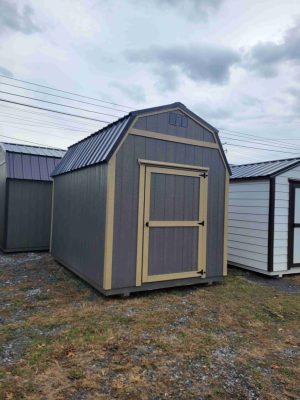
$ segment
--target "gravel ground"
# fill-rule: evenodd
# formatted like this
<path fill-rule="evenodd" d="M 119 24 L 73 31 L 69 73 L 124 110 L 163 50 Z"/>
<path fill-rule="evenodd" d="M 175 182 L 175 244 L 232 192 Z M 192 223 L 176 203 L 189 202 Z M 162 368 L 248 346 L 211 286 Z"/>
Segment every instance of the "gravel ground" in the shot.
<path fill-rule="evenodd" d="M 288 276 L 281 279 L 273 279 L 232 268 L 223 284 L 172 289 L 136 294 L 126 299 L 115 297 L 107 299 L 57 263 L 46 253 L 25 253 L 13 255 L 0 255 L 0 335 L 1 340 L 0 359 L 0 399 L 125 399 L 250 399 L 300 399 L 300 276 Z"/>

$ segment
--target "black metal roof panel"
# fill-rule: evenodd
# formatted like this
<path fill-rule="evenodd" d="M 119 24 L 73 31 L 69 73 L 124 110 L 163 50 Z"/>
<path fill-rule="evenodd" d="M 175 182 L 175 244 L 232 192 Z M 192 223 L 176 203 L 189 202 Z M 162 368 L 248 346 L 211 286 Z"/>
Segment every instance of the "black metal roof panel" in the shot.
<path fill-rule="evenodd" d="M 237 165 L 231 165 L 232 175 L 230 180 L 241 179 L 251 179 L 265 177 L 275 176 L 300 164 L 300 156 L 299 158 L 285 159 L 269 161 L 256 163 Z"/>
<path fill-rule="evenodd" d="M 4 151 L 7 151 L 12 153 L 27 154 L 43 156 L 55 157 L 59 158 L 63 157 L 66 152 L 65 150 L 60 149 L 43 147 L 22 145 L 10 143 L 4 143 L 4 142 L 0 144 Z"/>
<path fill-rule="evenodd" d="M 7 178 L 18 179 L 22 179 L 44 181 L 51 181 L 51 174 L 54 169 L 59 163 L 65 152 L 64 150 L 31 146 L 25 146 L 16 144 L 2 143 L 0 145 L 4 152 L 6 165 L 6 174 Z"/>
<path fill-rule="evenodd" d="M 107 126 L 69 147 L 68 151 L 59 164 L 52 173 L 52 176 L 56 176 L 65 173 L 109 160 L 122 138 L 125 134 L 136 116 L 148 113 L 153 113 L 174 108 L 179 108 L 196 119 L 204 126 L 217 134 L 219 132 L 218 131 L 184 106 L 182 103 L 177 102 L 172 104 L 130 112 L 129 114 Z M 226 157 L 223 151 L 222 146 L 217 135 L 217 139 L 219 143 L 225 162 L 227 162 Z M 229 164 L 227 164 L 229 172 L 230 170 Z"/>
<path fill-rule="evenodd" d="M 58 175 L 88 166 L 102 162 L 108 159 L 111 152 L 114 146 L 119 140 L 126 129 L 128 123 L 131 118 L 129 114 L 128 116 L 124 117 L 82 140 L 75 144 L 70 146 L 66 154 L 52 174 L 52 176 Z"/>

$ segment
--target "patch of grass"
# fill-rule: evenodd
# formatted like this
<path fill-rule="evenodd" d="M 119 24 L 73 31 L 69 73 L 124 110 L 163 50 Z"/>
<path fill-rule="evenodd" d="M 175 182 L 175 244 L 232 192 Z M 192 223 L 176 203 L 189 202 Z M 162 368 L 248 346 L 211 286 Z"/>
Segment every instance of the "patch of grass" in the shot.
<path fill-rule="evenodd" d="M 176 334 L 182 339 L 187 337 L 187 333 L 183 331 L 181 331 Z"/>
<path fill-rule="evenodd" d="M 76 367 L 74 367 L 67 370 L 67 374 L 68 378 L 72 380 L 76 380 L 80 379 L 84 377 L 84 373 L 83 369 Z"/>
<path fill-rule="evenodd" d="M 160 341 L 158 341 L 157 343 L 156 341 L 156 346 L 160 349 L 166 352 L 170 351 L 171 347 L 172 346 L 168 343 Z"/>
<path fill-rule="evenodd" d="M 300 373 L 300 357 L 296 350 L 299 343 L 300 295 L 281 292 L 277 289 L 248 280 L 246 274 L 229 274 L 223 284 L 206 287 L 181 288 L 134 295 L 127 299 L 115 298 L 89 300 L 92 290 L 83 282 L 58 265 L 48 257 L 27 265 L 27 280 L 2 289 L 5 302 L 12 305 L 7 314 L 12 322 L 17 314 L 16 322 L 1 324 L 1 341 L 15 343 L 14 339 L 26 340 L 22 358 L 3 365 L 0 371 L 0 398 L 22 399 L 39 400 L 43 398 L 68 399 L 75 395 L 98 399 L 147 399 L 149 392 L 153 398 L 195 398 L 200 395 L 210 400 L 251 398 L 254 391 L 260 399 L 282 399 L 286 397 L 299 398 L 300 386 L 297 378 Z M 37 282 L 41 290 L 41 294 L 27 299 L 24 290 L 36 288 Z M 13 280 L 17 272 L 12 268 L 6 270 L 5 280 Z M 52 282 L 46 279 L 50 274 L 56 278 Z M 300 284 L 300 279 L 293 278 L 293 284 Z"/>
<path fill-rule="evenodd" d="M 294 378 L 295 376 L 296 375 L 294 370 L 290 368 L 286 367 L 280 369 L 281 373 L 282 373 L 288 377 L 290 378 Z"/>
<path fill-rule="evenodd" d="M 6 372 L 4 370 L 0 370 L 0 379 L 4 379 L 6 376 Z"/>

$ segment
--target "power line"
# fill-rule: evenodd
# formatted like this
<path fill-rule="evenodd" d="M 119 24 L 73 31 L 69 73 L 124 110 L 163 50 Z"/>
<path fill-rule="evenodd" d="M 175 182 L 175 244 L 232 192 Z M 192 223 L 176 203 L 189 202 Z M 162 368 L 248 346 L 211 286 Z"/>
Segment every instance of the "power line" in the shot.
<path fill-rule="evenodd" d="M 2 137 L 10 139 L 17 140 L 22 142 L 34 144 L 38 146 L 46 147 L 50 147 L 56 149 L 58 148 L 50 145 L 47 145 L 31 141 L 25 140 L 18 138 L 10 136 L 8 136 L 0 134 L 0 137 Z"/>
<path fill-rule="evenodd" d="M 256 138 L 266 141 L 282 143 L 286 143 L 286 141 L 284 140 L 277 139 L 263 138 L 260 136 L 247 133 L 239 131 L 231 130 L 220 128 L 219 129 L 220 131 L 236 133 L 237 134 L 244 136 Z M 287 139 L 290 140 L 295 140 L 293 139 Z M 236 134 L 235 136 L 237 136 Z"/>
<path fill-rule="evenodd" d="M 90 131 L 79 129 L 77 129 L 77 127 L 66 125 L 59 125 L 59 123 L 51 122 L 39 119 L 30 119 L 22 117 L 18 117 L 12 114 L 3 112 L 0 111 L 0 115 L 2 115 L 7 118 L 13 118 L 14 120 L 25 121 L 30 123 L 34 123 L 37 126 L 46 127 L 50 127 L 60 129 L 64 129 L 81 132 L 85 133 L 89 133 Z"/>
<path fill-rule="evenodd" d="M 279 148 L 294 149 L 299 149 L 300 152 L 300 147 L 291 145 L 290 146 L 286 146 L 282 144 L 272 143 L 274 142 L 269 143 L 264 141 L 265 140 L 250 139 L 244 138 L 246 139 L 240 139 L 232 138 L 231 136 L 227 136 L 227 134 L 222 135 L 223 138 L 228 139 L 235 141 L 243 142 L 247 142 L 257 144 L 266 145 L 266 144 L 271 147 Z"/>
<path fill-rule="evenodd" d="M 33 129 L 31 128 L 35 126 L 29 125 L 20 124 L 23 126 L 24 125 L 25 127 L 25 128 L 21 130 L 24 130 L 39 134 L 43 134 L 47 136 L 53 136 L 62 139 L 67 140 L 71 140 L 74 138 L 70 138 L 46 132 L 42 132 Z M 5 125 L 9 126 L 10 127 L 19 127 L 20 125 L 19 123 L 15 123 L 7 122 L 0 121 L 0 126 Z M 28 126 L 32 127 L 30 128 L 26 127 Z"/>
<path fill-rule="evenodd" d="M 267 151 L 283 153 L 287 154 L 291 154 L 298 155 L 300 159 L 300 151 L 298 153 L 294 152 L 283 151 L 281 150 L 277 150 L 265 148 L 255 147 L 242 145 L 230 143 L 224 143 L 223 146 L 231 146 L 245 148 L 260 150 Z"/>
<path fill-rule="evenodd" d="M 0 82 L 1 85 L 4 85 L 16 88 L 33 92 L 49 96 L 60 98 L 77 102 L 94 106 L 112 110 L 122 112 L 129 112 L 127 111 L 118 109 L 110 107 L 104 106 L 97 104 L 71 98 L 54 94 L 49 93 L 28 88 L 20 86 L 10 84 L 2 82 Z"/>
<path fill-rule="evenodd" d="M 22 95 L 4 91 L 0 90 L 0 94 L 1 93 L 8 95 L 15 96 L 23 98 L 41 102 L 50 104 L 58 106 L 61 106 L 78 110 L 86 112 L 99 114 L 112 117 L 119 118 L 119 116 L 110 114 L 104 113 L 97 111 L 89 110 L 77 107 L 67 105 L 59 103 L 49 101 L 40 99 L 34 98 L 27 96 Z"/>
<path fill-rule="evenodd" d="M 27 104 L 13 101 L 0 98 L 0 101 L 12 104 L 15 104 L 23 106 L 41 110 L 56 113 L 66 115 L 83 119 L 99 122 L 106 123 L 106 124 L 110 123 L 110 121 L 106 121 L 93 118 L 89 117 L 82 116 L 74 114 L 72 114 L 56 110 L 48 109 L 40 107 Z"/>
<path fill-rule="evenodd" d="M 19 125 L 24 126 L 34 127 L 48 129 L 52 129 L 64 130 L 74 132 L 81 135 L 90 133 L 91 132 L 84 131 L 84 132 L 76 130 L 65 128 L 61 128 L 53 126 L 48 126 L 39 124 L 23 122 L 19 121 L 20 120 L 13 122 L 14 121 L 10 121 L 4 120 L 5 121 L 0 121 L 0 122 L 8 124 L 11 124 L 19 126 Z M 42 134 L 44 133 L 40 131 L 41 135 Z"/>
<path fill-rule="evenodd" d="M 19 79 L 10 77 L 0 74 L 0 77 L 28 84 L 33 85 L 40 87 L 65 93 L 80 97 L 85 98 L 96 101 L 114 105 L 122 107 L 133 110 L 134 108 L 116 103 L 112 102 L 106 101 L 99 99 L 78 94 L 79 93 L 71 92 L 67 91 L 51 87 L 35 83 L 32 82 Z"/>
<path fill-rule="evenodd" d="M 55 122 L 56 120 L 60 121 L 64 121 L 73 123 L 77 124 L 78 127 L 82 127 L 82 125 L 86 126 L 87 124 L 93 126 L 93 127 L 97 124 L 98 126 L 98 123 L 96 122 L 84 121 L 80 121 L 67 118 L 57 117 L 59 116 L 48 115 L 43 112 L 38 112 L 20 108 L 18 107 L 12 107 L 8 105 L 0 104 L 0 107 L 10 110 L 14 110 L 13 111 L 17 110 L 20 112 L 27 114 L 33 114 L 42 116 L 50 119 L 55 118 Z"/>

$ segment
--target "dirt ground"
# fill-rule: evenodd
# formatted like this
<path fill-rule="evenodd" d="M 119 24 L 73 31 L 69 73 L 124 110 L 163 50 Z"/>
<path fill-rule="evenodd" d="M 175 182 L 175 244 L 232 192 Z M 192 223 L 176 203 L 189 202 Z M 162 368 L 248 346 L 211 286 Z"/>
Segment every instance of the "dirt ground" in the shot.
<path fill-rule="evenodd" d="M 280 279 L 269 279 L 244 271 L 232 269 L 223 284 L 157 291 L 133 295 L 128 298 L 104 298 L 53 260 L 48 253 L 28 253 L 15 255 L 0 255 L 1 354 L 0 359 L 1 399 L 147 399 L 300 399 L 300 276 L 291 276 Z"/>

